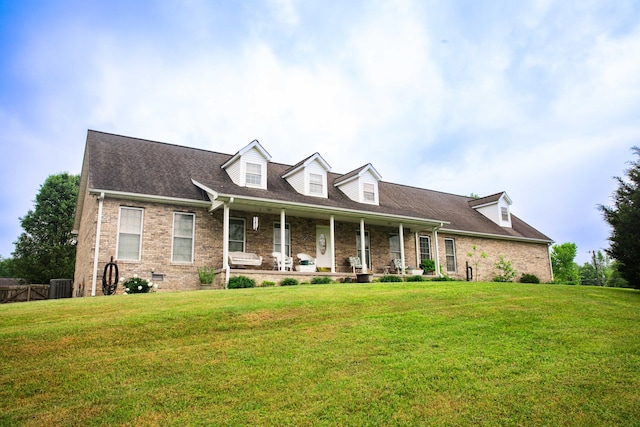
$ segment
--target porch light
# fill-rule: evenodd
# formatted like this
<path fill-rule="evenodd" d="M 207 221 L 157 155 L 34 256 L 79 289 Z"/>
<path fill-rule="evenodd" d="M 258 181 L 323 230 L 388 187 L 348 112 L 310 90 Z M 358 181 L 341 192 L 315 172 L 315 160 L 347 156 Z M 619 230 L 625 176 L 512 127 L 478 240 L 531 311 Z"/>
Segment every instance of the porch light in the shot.
<path fill-rule="evenodd" d="M 253 217 L 252 226 L 254 231 L 257 231 L 259 227 L 259 219 L 258 215 L 254 215 Z"/>

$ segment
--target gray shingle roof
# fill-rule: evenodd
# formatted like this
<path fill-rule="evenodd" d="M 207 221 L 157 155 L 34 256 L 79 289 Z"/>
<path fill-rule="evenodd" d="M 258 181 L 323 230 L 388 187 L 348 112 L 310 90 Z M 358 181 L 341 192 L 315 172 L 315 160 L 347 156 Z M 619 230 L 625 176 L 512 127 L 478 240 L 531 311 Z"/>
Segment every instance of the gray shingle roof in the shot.
<path fill-rule="evenodd" d="M 360 204 L 349 199 L 333 184 L 347 176 L 330 172 L 328 176 L 328 199 L 301 195 L 281 176 L 293 167 L 273 162 L 268 163 L 268 190 L 236 186 L 221 167 L 232 155 L 89 130 L 87 138 L 88 188 L 93 190 L 112 191 L 199 201 L 208 201 L 207 195 L 192 183 L 192 179 L 221 194 L 252 197 L 277 201 L 299 203 L 321 207 L 362 211 L 379 214 L 411 217 L 449 222 L 446 229 L 464 232 L 481 233 L 510 237 L 551 241 L 547 236 L 512 215 L 512 228 L 500 227 L 469 206 L 472 198 L 381 181 L 379 183 L 379 206 Z M 360 167 L 346 175 L 359 172 Z"/>

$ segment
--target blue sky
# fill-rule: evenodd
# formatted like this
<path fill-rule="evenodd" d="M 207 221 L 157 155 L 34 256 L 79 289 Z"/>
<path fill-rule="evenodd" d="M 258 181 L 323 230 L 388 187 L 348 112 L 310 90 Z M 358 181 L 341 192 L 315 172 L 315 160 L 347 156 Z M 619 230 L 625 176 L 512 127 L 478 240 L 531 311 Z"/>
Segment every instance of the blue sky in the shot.
<path fill-rule="evenodd" d="M 133 1 L 0 1 L 0 143 L 3 161 L 0 179 L 0 255 L 9 258 L 21 229 L 18 218 L 26 214 L 46 176 L 62 172 L 80 173 L 87 128 L 233 154 L 254 139 L 258 139 L 278 163 L 293 164 L 317 151 L 329 162 L 335 172 L 346 173 L 370 161 L 385 180 L 463 195 L 508 192 L 514 213 L 558 242 L 577 242 L 578 262 L 588 261 L 588 250 L 607 248 L 608 229 L 596 205 L 610 204 L 616 175 L 623 175 L 633 145 L 640 145 L 640 2 L 636 1 L 385 1 Z"/>

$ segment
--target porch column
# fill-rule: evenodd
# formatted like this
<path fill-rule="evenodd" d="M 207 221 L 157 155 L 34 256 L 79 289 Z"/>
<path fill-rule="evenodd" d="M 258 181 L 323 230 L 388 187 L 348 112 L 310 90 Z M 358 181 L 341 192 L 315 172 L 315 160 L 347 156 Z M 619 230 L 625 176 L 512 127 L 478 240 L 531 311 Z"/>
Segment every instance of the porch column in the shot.
<path fill-rule="evenodd" d="M 330 244 L 331 266 L 331 273 L 335 273 L 335 218 L 332 214 L 330 217 L 330 240 L 331 244 Z"/>
<path fill-rule="evenodd" d="M 419 233 L 416 231 L 414 234 L 415 249 L 416 257 L 416 262 L 417 264 L 415 268 L 420 269 L 421 260 L 420 251 L 420 246 Z"/>
<path fill-rule="evenodd" d="M 361 258 L 362 268 L 362 272 L 364 273 L 368 273 L 368 269 L 367 264 L 368 266 L 366 251 L 366 242 L 365 229 L 364 218 L 361 218 L 360 223 L 360 240 L 362 259 Z"/>
<path fill-rule="evenodd" d="M 230 268 L 228 260 L 229 246 L 229 204 L 224 202 L 223 213 L 223 268 L 225 271 L 225 290 L 229 282 L 230 274 Z"/>
<path fill-rule="evenodd" d="M 98 198 L 98 206 L 97 223 L 95 245 L 94 254 L 92 279 L 91 296 L 96 296 L 96 287 L 98 267 L 98 263 L 100 243 L 101 228 L 102 216 L 104 197 L 106 196 L 102 192 Z"/>
<path fill-rule="evenodd" d="M 432 258 L 434 259 L 435 267 L 435 274 L 440 277 L 442 277 L 442 275 L 440 269 L 439 255 L 438 244 L 438 238 L 437 227 L 434 227 L 432 235 L 432 239 L 434 243 L 434 255 Z"/>
<path fill-rule="evenodd" d="M 404 239 L 404 235 L 403 224 L 400 224 L 399 227 L 400 252 L 401 254 L 401 263 L 402 268 L 401 270 L 403 276 L 405 273 L 405 256 Z"/>
<path fill-rule="evenodd" d="M 281 246 L 280 253 L 280 257 L 282 261 L 280 267 L 280 271 L 285 271 L 285 243 L 286 232 L 285 227 L 286 227 L 285 223 L 286 219 L 285 215 L 285 211 L 283 208 L 280 213 L 280 240 Z"/>

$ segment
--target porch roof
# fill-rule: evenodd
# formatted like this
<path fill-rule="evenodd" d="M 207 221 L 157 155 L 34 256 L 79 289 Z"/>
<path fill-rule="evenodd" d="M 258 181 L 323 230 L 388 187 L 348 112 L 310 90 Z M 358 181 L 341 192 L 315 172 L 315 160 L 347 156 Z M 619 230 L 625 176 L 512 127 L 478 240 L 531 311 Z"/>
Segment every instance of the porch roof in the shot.
<path fill-rule="evenodd" d="M 500 227 L 470 206 L 470 197 L 462 196 L 382 181 L 378 183 L 379 205 L 362 204 L 351 200 L 333 185 L 345 176 L 328 171 L 328 198 L 311 197 L 298 193 L 282 176 L 293 166 L 272 162 L 268 163 L 268 190 L 236 186 L 221 166 L 231 159 L 232 155 L 89 130 L 83 169 L 84 184 L 89 190 L 143 195 L 197 202 L 210 202 L 207 192 L 203 187 L 212 190 L 221 198 L 234 198 L 237 207 L 241 202 L 251 206 L 279 206 L 301 211 L 372 218 L 385 219 L 435 225 L 444 223 L 447 230 L 551 242 L 549 238 L 512 214 L 512 228 Z M 75 217 L 78 223 L 81 212 Z M 194 181 L 203 185 L 195 185 Z"/>

